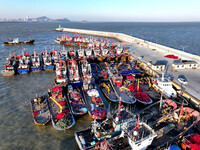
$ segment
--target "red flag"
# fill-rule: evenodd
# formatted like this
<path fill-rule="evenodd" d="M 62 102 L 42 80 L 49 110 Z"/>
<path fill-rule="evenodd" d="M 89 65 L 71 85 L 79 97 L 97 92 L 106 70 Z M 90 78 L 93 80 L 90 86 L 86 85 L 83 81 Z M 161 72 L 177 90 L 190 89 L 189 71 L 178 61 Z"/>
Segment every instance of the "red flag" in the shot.
<path fill-rule="evenodd" d="M 28 36 L 30 35 L 28 34 L 27 34 Z"/>
<path fill-rule="evenodd" d="M 52 45 L 54 44 L 49 44 Z"/>

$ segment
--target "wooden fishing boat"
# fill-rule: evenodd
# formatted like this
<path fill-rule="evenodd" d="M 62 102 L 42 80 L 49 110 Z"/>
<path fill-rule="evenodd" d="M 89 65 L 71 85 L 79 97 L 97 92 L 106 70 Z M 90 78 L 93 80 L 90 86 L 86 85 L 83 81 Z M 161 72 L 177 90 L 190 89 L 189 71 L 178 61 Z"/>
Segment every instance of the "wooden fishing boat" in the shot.
<path fill-rule="evenodd" d="M 161 148 L 167 144 L 168 144 L 172 143 L 175 139 L 181 136 L 194 126 L 199 120 L 200 122 L 200 113 L 197 111 L 191 108 L 187 107 L 183 107 L 183 104 L 182 107 L 178 109 L 177 109 L 172 113 L 168 113 L 168 114 L 163 116 L 158 120 L 151 125 L 151 126 L 154 130 L 156 132 L 157 136 L 153 141 L 151 145 L 147 148 L 150 149 L 157 149 Z"/>
<path fill-rule="evenodd" d="M 85 58 L 85 53 L 84 49 L 79 49 L 78 51 L 77 49 L 78 57 L 79 59 L 84 58 Z"/>
<path fill-rule="evenodd" d="M 66 61 L 68 60 L 68 51 L 66 50 L 65 49 L 63 45 L 63 49 L 60 51 L 59 56 L 60 54 L 60 59 Z"/>
<path fill-rule="evenodd" d="M 107 140 L 106 139 L 93 149 L 94 150 L 111 150 L 109 149 L 116 150 L 138 150 L 143 150 L 147 148 L 151 143 L 156 136 L 157 136 L 153 129 L 148 125 L 144 122 L 141 122 L 137 121 L 136 123 L 135 119 L 133 122 L 129 122 L 129 125 L 125 127 L 123 127 L 122 132 L 120 135 Z"/>
<path fill-rule="evenodd" d="M 8 40 L 8 41 L 3 43 L 3 45 L 6 45 L 4 46 L 9 45 L 17 45 L 30 44 L 30 45 L 34 44 L 35 40 L 33 39 L 31 39 L 27 41 L 19 41 L 19 39 L 17 38 L 12 39 L 14 40 Z"/>
<path fill-rule="evenodd" d="M 77 57 L 76 51 L 72 48 L 70 48 L 70 52 L 69 50 L 68 54 L 71 60 L 72 59 L 76 59 Z"/>
<path fill-rule="evenodd" d="M 91 122 L 91 126 L 86 129 L 80 131 L 76 131 L 75 134 L 75 138 L 78 145 L 81 150 L 91 149 L 98 145 L 98 143 L 106 139 L 109 139 L 116 136 L 120 135 L 122 130 L 121 126 L 125 126 L 129 124 L 129 122 L 134 120 L 134 115 L 133 117 L 132 112 L 128 118 L 122 118 L 123 114 L 129 114 L 124 108 L 122 112 L 121 109 L 123 107 L 121 107 L 112 115 L 111 119 L 110 117 L 103 121 L 99 121 L 99 122 L 95 120 Z"/>
<path fill-rule="evenodd" d="M 41 60 L 39 53 L 36 53 L 34 50 L 34 52 L 31 56 L 31 71 L 33 72 L 37 72 L 42 71 Z"/>
<path fill-rule="evenodd" d="M 19 64 L 17 70 L 18 73 L 20 74 L 24 74 L 29 73 L 30 69 L 31 59 L 30 61 L 31 57 L 30 59 L 30 54 L 24 54 L 24 52 L 22 52 L 22 54 L 19 59 Z"/>
<path fill-rule="evenodd" d="M 55 64 L 59 59 L 59 55 L 57 51 L 58 50 L 54 50 L 50 52 L 51 57 L 54 65 L 55 65 Z"/>
<path fill-rule="evenodd" d="M 72 59 L 68 61 L 68 76 L 69 84 L 76 85 L 82 85 L 82 81 L 80 76 L 79 73 L 79 68 L 77 62 L 74 60 Z"/>
<path fill-rule="evenodd" d="M 93 76 L 97 82 L 102 81 L 108 81 L 109 77 L 108 73 L 103 70 L 102 69 L 99 65 L 95 63 L 91 63 L 90 66 L 91 64 L 92 74 Z"/>
<path fill-rule="evenodd" d="M 108 99 L 113 102 L 117 102 L 119 100 L 119 96 L 118 98 L 116 91 L 113 86 L 109 78 L 109 81 L 105 82 L 106 83 L 101 83 L 100 86 L 100 88 L 102 92 L 106 97 Z"/>
<path fill-rule="evenodd" d="M 8 58 L 6 58 L 6 66 L 5 64 L 3 71 L 2 69 L 1 74 L 5 77 L 9 76 L 13 76 L 15 74 L 15 70 L 17 65 L 15 64 L 17 64 L 17 60 L 19 60 L 19 56 L 18 55 L 14 55 L 12 56 L 10 52 L 10 57 Z"/>
<path fill-rule="evenodd" d="M 88 109 L 88 112 L 91 118 L 99 120 L 103 119 L 107 116 L 107 112 L 104 106 L 104 104 L 100 95 L 97 89 L 95 84 L 94 83 L 90 83 L 88 87 L 84 89 L 85 97 Z"/>
<path fill-rule="evenodd" d="M 69 105 L 73 114 L 76 115 L 83 115 L 87 113 L 87 111 L 88 111 L 86 106 L 84 94 L 82 90 L 82 87 L 78 86 L 74 86 L 74 88 L 72 85 L 68 85 L 68 90 L 67 94 L 69 102 Z"/>
<path fill-rule="evenodd" d="M 52 124 L 53 127 L 58 130 L 63 130 L 68 129 L 74 125 L 75 124 L 75 120 L 66 100 L 66 98 L 63 94 L 62 92 L 62 88 L 58 86 L 53 88 L 52 88 L 50 92 L 49 99 L 49 108 L 51 116 Z"/>
<path fill-rule="evenodd" d="M 92 49 L 88 48 L 86 49 L 85 50 L 86 58 L 91 58 L 92 56 Z"/>
<path fill-rule="evenodd" d="M 140 116 L 140 120 L 143 121 L 145 121 L 149 125 L 151 126 L 156 122 L 163 116 L 167 115 L 169 113 L 173 113 L 177 108 L 177 104 L 173 101 L 168 99 L 162 100 L 162 96 L 161 99 L 161 100 L 147 107 L 139 112 L 138 115 Z"/>
<path fill-rule="evenodd" d="M 32 111 L 33 119 L 35 123 L 35 124 L 40 125 L 45 125 L 49 122 L 51 118 L 50 116 L 50 112 L 48 106 L 48 95 L 43 95 L 41 96 L 36 96 L 35 98 L 31 98 L 30 101 Z"/>
<path fill-rule="evenodd" d="M 2 69 L 1 73 L 4 77 L 13 76 L 15 73 L 14 67 L 10 65 L 6 64 L 8 65 L 5 65 L 3 71 Z"/>
<path fill-rule="evenodd" d="M 101 50 L 97 48 L 98 49 L 93 49 L 93 53 L 95 58 L 101 57 Z"/>
<path fill-rule="evenodd" d="M 88 85 L 90 83 L 93 77 L 92 72 L 91 66 L 86 59 L 83 59 L 79 61 L 79 65 L 81 69 L 80 73 L 81 72 L 82 79 L 87 81 Z"/>
<path fill-rule="evenodd" d="M 46 51 L 44 53 L 43 51 L 41 55 L 42 57 L 43 68 L 45 71 L 49 71 L 54 70 L 54 66 L 52 61 L 54 60 L 51 59 L 51 55 Z"/>
<path fill-rule="evenodd" d="M 55 81 L 56 85 L 65 86 L 68 84 L 67 75 L 67 71 L 66 62 L 64 60 L 60 60 L 56 62 L 56 74 Z"/>
<path fill-rule="evenodd" d="M 129 104 L 134 104 L 136 101 L 136 99 L 132 91 L 129 91 L 131 90 L 127 88 L 126 85 L 125 85 L 123 80 L 124 80 L 122 75 L 120 74 L 113 74 L 113 76 L 111 82 L 112 83 L 115 90 L 119 98 L 120 96 L 122 101 L 123 102 Z M 127 83 L 127 81 L 124 82 Z"/>

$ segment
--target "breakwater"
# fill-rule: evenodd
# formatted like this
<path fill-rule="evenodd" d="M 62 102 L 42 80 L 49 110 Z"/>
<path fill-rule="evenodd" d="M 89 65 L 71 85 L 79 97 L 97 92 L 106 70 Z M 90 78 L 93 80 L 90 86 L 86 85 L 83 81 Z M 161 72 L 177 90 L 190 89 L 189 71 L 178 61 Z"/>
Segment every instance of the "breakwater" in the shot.
<path fill-rule="evenodd" d="M 126 42 L 132 44 L 139 44 L 143 46 L 151 49 L 155 49 L 155 50 L 164 54 L 172 54 L 177 55 L 182 59 L 194 60 L 195 61 L 199 63 L 200 63 L 200 56 L 199 56 L 185 52 L 172 48 L 155 43 L 151 42 L 128 35 L 121 33 L 108 32 L 100 31 L 88 30 L 80 29 L 66 28 L 56 28 L 55 31 L 61 31 L 61 29 L 62 29 L 63 32 L 77 33 L 81 34 L 97 36 L 111 38 L 115 39 L 122 42 Z"/>

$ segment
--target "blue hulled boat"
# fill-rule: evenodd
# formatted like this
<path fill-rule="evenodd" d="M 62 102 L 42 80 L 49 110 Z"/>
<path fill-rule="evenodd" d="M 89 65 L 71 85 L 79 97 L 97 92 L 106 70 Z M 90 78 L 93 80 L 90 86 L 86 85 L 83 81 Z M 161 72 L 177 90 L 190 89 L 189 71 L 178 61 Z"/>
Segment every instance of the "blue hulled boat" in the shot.
<path fill-rule="evenodd" d="M 41 61 L 40 56 L 37 52 L 36 54 L 35 51 L 34 52 L 31 56 L 31 71 L 33 72 L 37 72 L 42 71 Z"/>

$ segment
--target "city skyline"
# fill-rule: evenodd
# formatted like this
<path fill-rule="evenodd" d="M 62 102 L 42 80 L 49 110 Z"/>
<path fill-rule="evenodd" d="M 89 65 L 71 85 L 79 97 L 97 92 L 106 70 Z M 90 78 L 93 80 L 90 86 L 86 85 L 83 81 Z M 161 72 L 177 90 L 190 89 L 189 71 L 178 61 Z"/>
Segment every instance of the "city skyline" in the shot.
<path fill-rule="evenodd" d="M 196 0 L 190 0 L 192 1 L 184 0 L 175 0 L 177 1 L 170 0 L 166 1 L 154 0 L 151 1 L 147 0 L 129 0 L 119 1 L 121 0 L 109 1 L 104 0 L 100 1 L 90 0 L 80 1 L 82 0 L 70 1 L 60 0 L 58 3 L 53 0 L 32 0 L 28 1 L 22 0 L 17 1 L 13 0 L 8 1 L 10 2 L 5 1 L 1 2 L 0 9 L 0 18 L 12 19 L 23 18 L 26 16 L 33 18 L 44 16 L 53 19 L 67 18 L 72 21 L 83 21 L 81 20 L 94 21 L 119 21 L 130 22 L 134 21 L 143 22 L 179 22 L 196 21 L 200 21 L 200 10 L 198 6 L 200 5 L 200 1 Z"/>

